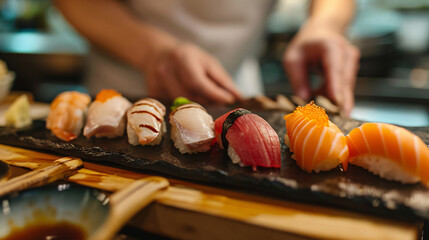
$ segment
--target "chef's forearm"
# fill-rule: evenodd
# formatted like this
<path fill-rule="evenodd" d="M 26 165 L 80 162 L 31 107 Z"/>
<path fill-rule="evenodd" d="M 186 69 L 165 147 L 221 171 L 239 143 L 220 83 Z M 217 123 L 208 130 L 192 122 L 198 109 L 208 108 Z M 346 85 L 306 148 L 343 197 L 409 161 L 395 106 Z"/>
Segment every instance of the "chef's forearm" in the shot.
<path fill-rule="evenodd" d="M 343 33 L 353 18 L 355 9 L 355 0 L 313 0 L 311 4 L 310 15 L 307 24 L 318 25 L 322 27 L 326 27 L 339 32 Z"/>
<path fill-rule="evenodd" d="M 153 54 L 153 51 L 161 51 L 164 46 L 174 44 L 176 40 L 168 34 L 156 28 L 141 22 L 119 1 L 115 0 L 56 0 L 56 5 L 71 24 L 94 45 L 107 51 L 132 65 L 137 68 L 144 69 Z"/>

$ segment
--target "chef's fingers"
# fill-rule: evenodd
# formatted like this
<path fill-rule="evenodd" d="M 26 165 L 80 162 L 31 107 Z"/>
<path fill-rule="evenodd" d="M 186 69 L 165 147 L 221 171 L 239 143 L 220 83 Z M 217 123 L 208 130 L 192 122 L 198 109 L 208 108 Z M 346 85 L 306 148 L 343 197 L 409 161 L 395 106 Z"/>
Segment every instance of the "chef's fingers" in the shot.
<path fill-rule="evenodd" d="M 157 76 L 146 76 L 145 83 L 146 81 L 147 94 L 148 96 L 153 98 L 162 99 L 165 91 L 160 81 L 158 81 Z"/>
<path fill-rule="evenodd" d="M 294 94 L 298 96 L 306 101 L 310 98 L 311 90 L 308 77 L 306 62 L 303 54 L 302 49 L 295 49 L 290 51 L 287 51 L 283 60 L 283 65 L 285 69 L 288 74 L 289 80 L 293 90 Z"/>
<path fill-rule="evenodd" d="M 185 81 L 186 86 L 193 91 L 204 97 L 209 101 L 216 103 L 233 103 L 235 99 L 233 94 L 219 86 L 208 77 L 206 70 L 202 64 L 201 59 L 197 58 L 187 58 L 181 60 L 181 66 L 179 70 L 182 80 Z"/>
<path fill-rule="evenodd" d="M 343 71 L 344 63 L 346 56 L 344 49 L 343 43 L 340 41 L 330 40 L 332 41 L 327 42 L 322 45 L 323 47 L 321 54 L 322 54 L 322 64 L 326 87 L 326 93 L 328 98 L 329 98 L 337 104 L 341 104 L 343 100 L 344 96 L 343 81 Z"/>
<path fill-rule="evenodd" d="M 222 65 L 215 59 L 210 58 L 204 63 L 207 71 L 207 76 L 211 79 L 221 87 L 228 91 L 234 96 L 235 100 L 243 99 L 242 98 L 242 96 L 236 85 L 234 83 L 232 79 L 229 75 L 224 69 Z"/>
<path fill-rule="evenodd" d="M 349 117 L 354 105 L 354 89 L 355 87 L 357 74 L 359 67 L 360 52 L 358 48 L 350 44 L 348 44 L 346 52 L 347 52 L 346 58 L 344 62 L 343 74 L 344 78 L 343 95 L 343 101 L 339 105 L 345 115 Z"/>
<path fill-rule="evenodd" d="M 157 78 L 153 81 L 159 81 L 162 85 L 165 90 L 164 94 L 164 98 L 173 99 L 181 96 L 185 97 L 190 98 L 191 94 L 180 82 L 178 74 L 177 67 L 172 61 L 167 60 L 160 62 L 156 68 Z"/>

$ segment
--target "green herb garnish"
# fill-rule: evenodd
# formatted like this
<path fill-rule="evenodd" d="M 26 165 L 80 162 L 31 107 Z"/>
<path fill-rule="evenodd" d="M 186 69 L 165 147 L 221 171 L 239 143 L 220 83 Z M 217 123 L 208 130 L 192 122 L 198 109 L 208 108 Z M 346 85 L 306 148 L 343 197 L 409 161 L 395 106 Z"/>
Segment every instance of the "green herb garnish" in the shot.
<path fill-rule="evenodd" d="M 193 102 L 188 99 L 184 97 L 180 97 L 176 98 L 173 102 L 173 106 L 172 104 L 171 109 L 173 111 L 178 107 L 185 104 L 191 103 Z"/>

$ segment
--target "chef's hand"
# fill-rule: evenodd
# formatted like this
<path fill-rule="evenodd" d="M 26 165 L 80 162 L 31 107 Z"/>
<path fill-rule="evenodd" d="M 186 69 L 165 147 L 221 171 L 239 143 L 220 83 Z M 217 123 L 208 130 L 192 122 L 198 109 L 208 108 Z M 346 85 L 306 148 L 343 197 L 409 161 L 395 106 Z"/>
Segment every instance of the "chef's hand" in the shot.
<path fill-rule="evenodd" d="M 200 48 L 191 44 L 177 42 L 164 47 L 158 48 L 150 55 L 155 57 L 150 59 L 144 68 L 144 73 L 146 81 L 148 93 L 151 97 L 165 99 L 173 99 L 177 97 L 182 96 L 201 103 L 218 103 L 223 104 L 228 103 L 232 103 L 241 98 L 240 93 L 231 78 L 218 61 Z"/>
<path fill-rule="evenodd" d="M 310 22 L 305 25 L 291 43 L 284 55 L 283 61 L 284 67 L 288 74 L 294 93 L 307 101 L 313 94 L 321 94 L 326 96 L 336 103 L 348 117 L 354 105 L 354 90 L 359 63 L 360 52 L 357 48 L 349 43 L 341 33 L 326 26 L 322 26 L 319 24 Z M 310 86 L 308 72 L 309 68 L 321 67 L 324 79 L 324 83 L 321 88 L 312 93 Z"/>

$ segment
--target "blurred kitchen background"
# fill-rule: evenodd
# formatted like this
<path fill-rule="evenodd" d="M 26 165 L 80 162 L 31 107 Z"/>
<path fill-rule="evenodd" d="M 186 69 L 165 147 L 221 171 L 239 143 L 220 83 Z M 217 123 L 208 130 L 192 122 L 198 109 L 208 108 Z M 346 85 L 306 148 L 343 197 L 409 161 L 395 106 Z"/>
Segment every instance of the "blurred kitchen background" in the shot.
<path fill-rule="evenodd" d="M 362 57 L 356 91 L 356 106 L 353 112 L 353 117 L 364 120 L 383 121 L 406 125 L 429 126 L 429 0 L 359 0 L 356 17 L 348 32 L 349 39 L 360 48 Z M 0 7 L 0 58 L 8 64 L 9 69 L 16 72 L 16 79 L 12 89 L 16 91 L 29 91 L 33 93 L 36 100 L 50 102 L 60 91 L 72 90 L 86 91 L 82 84 L 85 68 L 85 56 L 88 50 L 88 44 L 66 22 L 53 5 L 51 0 L 2 0 Z M 280 0 L 277 4 L 267 23 L 266 43 L 260 59 L 266 94 L 271 97 L 279 93 L 287 95 L 293 94 L 281 65 L 281 58 L 288 41 L 293 37 L 306 17 L 308 5 L 308 1 L 300 0 Z M 318 81 L 316 75 L 313 81 Z"/>

